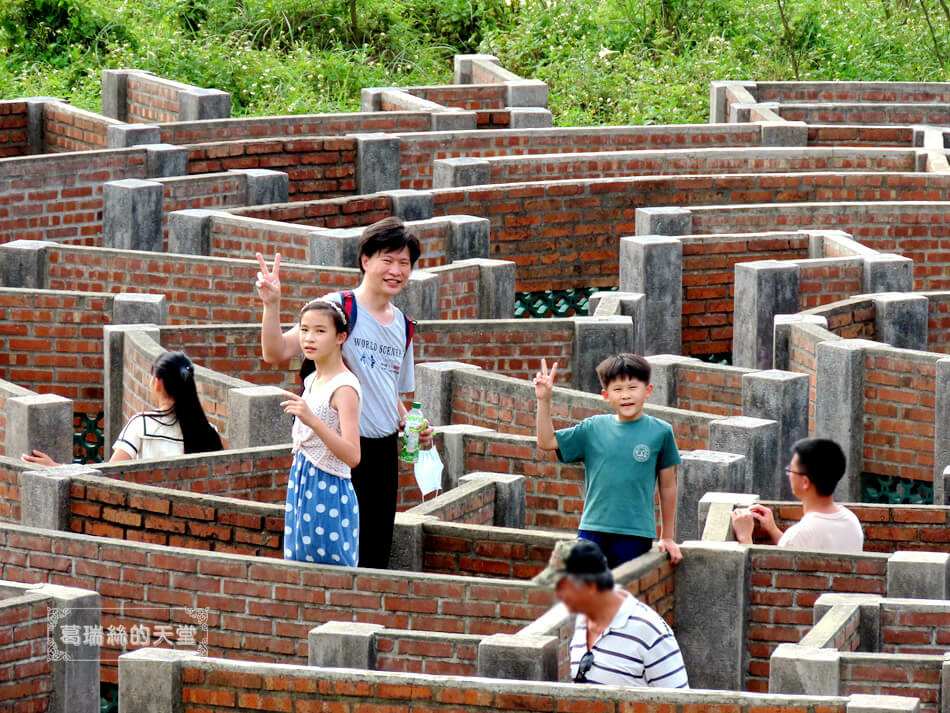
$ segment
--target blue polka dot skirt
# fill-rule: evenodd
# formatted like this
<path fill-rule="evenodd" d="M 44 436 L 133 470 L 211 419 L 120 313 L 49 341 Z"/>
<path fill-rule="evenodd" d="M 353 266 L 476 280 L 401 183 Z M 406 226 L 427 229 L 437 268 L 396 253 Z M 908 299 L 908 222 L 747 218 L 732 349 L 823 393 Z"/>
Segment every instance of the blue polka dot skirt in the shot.
<path fill-rule="evenodd" d="M 359 553 L 359 509 L 356 496 L 350 480 L 325 472 L 309 461 L 302 452 L 297 452 L 289 474 L 285 517 L 284 544 L 284 559 L 291 560 L 349 566 L 357 566 Z"/>

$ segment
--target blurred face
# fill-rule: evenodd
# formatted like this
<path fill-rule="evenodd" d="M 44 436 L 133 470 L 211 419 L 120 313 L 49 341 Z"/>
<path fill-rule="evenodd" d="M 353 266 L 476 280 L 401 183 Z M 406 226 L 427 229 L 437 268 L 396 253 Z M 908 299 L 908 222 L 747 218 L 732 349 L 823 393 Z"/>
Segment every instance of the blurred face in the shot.
<path fill-rule="evenodd" d="M 337 332 L 332 316 L 327 311 L 317 310 L 309 310 L 301 316 L 298 334 L 301 348 L 306 358 L 316 361 L 322 360 L 339 350 L 346 338 L 346 334 Z"/>
<path fill-rule="evenodd" d="M 572 614 L 582 613 L 586 613 L 587 609 L 587 605 L 590 601 L 596 588 L 593 584 L 581 583 L 576 582 L 569 577 L 564 577 L 557 584 L 555 590 L 556 597 L 563 603 Z"/>
<path fill-rule="evenodd" d="M 614 409 L 620 421 L 632 421 L 637 419 L 642 415 L 644 403 L 653 390 L 652 385 L 639 380 L 626 377 L 622 377 L 612 380 L 602 392 L 603 397 Z"/>
<path fill-rule="evenodd" d="M 380 251 L 368 257 L 363 255 L 361 262 L 365 274 L 363 282 L 373 290 L 391 297 L 398 295 L 407 284 L 412 268 L 409 248 L 405 247 L 397 251 Z"/>

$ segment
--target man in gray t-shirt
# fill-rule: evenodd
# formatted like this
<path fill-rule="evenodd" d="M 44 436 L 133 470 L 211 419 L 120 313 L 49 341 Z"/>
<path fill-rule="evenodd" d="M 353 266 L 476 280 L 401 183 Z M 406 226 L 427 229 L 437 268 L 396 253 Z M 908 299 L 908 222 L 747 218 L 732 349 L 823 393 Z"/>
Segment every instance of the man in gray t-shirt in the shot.
<path fill-rule="evenodd" d="M 351 318 L 354 327 L 343 347 L 343 354 L 349 366 L 359 378 L 363 394 L 360 417 L 361 457 L 359 465 L 351 471 L 360 509 L 359 562 L 360 567 L 388 568 L 396 506 L 398 479 L 398 431 L 407 411 L 398 394 L 414 390 L 414 361 L 406 331 L 408 322 L 391 301 L 408 283 L 410 273 L 420 254 L 419 239 L 406 231 L 401 219 L 390 217 L 365 228 L 359 247 L 359 261 L 363 280 L 352 293 Z M 275 258 L 273 271 L 268 271 L 262 256 L 257 254 L 261 267 L 256 286 L 263 303 L 261 342 L 264 361 L 278 363 L 301 355 L 296 326 L 282 334 L 279 321 L 280 288 L 279 277 L 279 254 Z M 431 447 L 432 431 L 429 427 L 422 434 L 422 448 Z M 341 292 L 327 297 L 340 304 Z"/>

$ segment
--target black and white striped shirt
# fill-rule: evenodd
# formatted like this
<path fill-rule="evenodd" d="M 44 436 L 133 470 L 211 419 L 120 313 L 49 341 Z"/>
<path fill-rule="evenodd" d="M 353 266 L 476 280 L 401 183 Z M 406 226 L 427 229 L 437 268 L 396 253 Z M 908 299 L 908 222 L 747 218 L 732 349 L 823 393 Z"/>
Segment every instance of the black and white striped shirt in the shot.
<path fill-rule="evenodd" d="M 586 675 L 587 682 L 596 684 L 672 688 L 688 688 L 688 677 L 677 641 L 667 623 L 651 608 L 624 591 L 626 598 L 611 623 L 595 642 L 591 650 L 594 662 Z M 578 614 L 570 647 L 571 670 L 572 680 L 576 675 L 581 657 L 587 652 L 587 617 Z"/>

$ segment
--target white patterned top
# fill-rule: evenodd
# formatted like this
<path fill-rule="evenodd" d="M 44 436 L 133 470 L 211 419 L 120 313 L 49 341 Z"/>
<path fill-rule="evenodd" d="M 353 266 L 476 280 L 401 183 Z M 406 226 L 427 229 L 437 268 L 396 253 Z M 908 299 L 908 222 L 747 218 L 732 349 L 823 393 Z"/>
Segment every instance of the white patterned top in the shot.
<path fill-rule="evenodd" d="M 302 397 L 312 412 L 337 433 L 341 432 L 338 412 L 329 404 L 336 390 L 343 386 L 352 386 L 356 391 L 358 396 L 362 401 L 362 393 L 358 379 L 352 372 L 345 370 L 327 382 L 313 389 L 313 384 L 317 377 L 316 373 L 310 374 L 304 381 L 304 390 Z M 295 419 L 292 430 L 293 452 L 302 451 L 309 461 L 325 472 L 344 478 L 350 478 L 350 467 L 338 458 L 334 454 L 309 426 L 302 423 L 300 419 Z"/>

